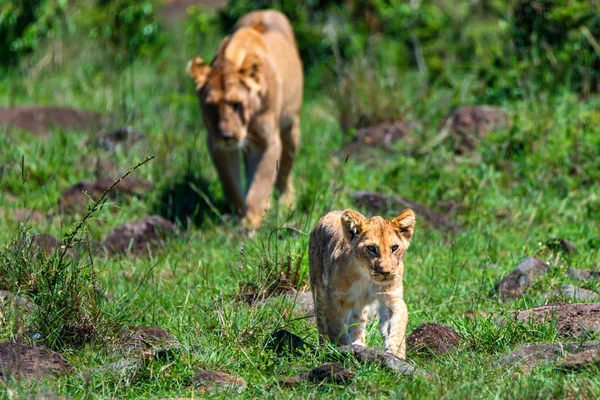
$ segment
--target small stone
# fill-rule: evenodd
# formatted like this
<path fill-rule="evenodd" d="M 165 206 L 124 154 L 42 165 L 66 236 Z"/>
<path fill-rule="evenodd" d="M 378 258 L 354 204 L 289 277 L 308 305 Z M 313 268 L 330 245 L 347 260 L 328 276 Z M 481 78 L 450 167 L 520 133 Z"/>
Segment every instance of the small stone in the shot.
<path fill-rule="evenodd" d="M 243 391 L 247 387 L 247 383 L 243 378 L 220 371 L 204 370 L 198 370 L 192 380 L 195 384 L 201 388 L 204 393 L 221 389 L 232 390 L 239 392 Z"/>
<path fill-rule="evenodd" d="M 314 383 L 319 383 L 325 381 L 341 384 L 346 383 L 354 379 L 355 375 L 354 373 L 335 363 L 327 363 L 316 367 L 310 370 L 307 375 L 307 380 Z"/>
<path fill-rule="evenodd" d="M 549 297 L 562 297 L 570 300 L 577 301 L 593 301 L 597 300 L 600 296 L 596 293 L 592 291 L 569 284 L 563 285 L 557 290 L 551 293 Z"/>
<path fill-rule="evenodd" d="M 567 254 L 573 254 L 577 252 L 577 247 L 571 242 L 565 239 L 561 238 L 555 238 L 551 239 L 545 243 L 547 247 L 551 250 L 555 252 L 561 252 Z"/>
<path fill-rule="evenodd" d="M 116 343 L 117 348 L 128 353 L 138 352 L 147 354 L 153 357 L 161 357 L 168 353 L 180 348 L 180 343 L 175 337 L 165 330 L 159 327 L 153 327 L 131 326 L 126 331 Z"/>
<path fill-rule="evenodd" d="M 581 269 L 569 268 L 568 273 L 567 271 L 568 276 L 575 280 L 581 281 L 596 280 L 600 280 L 600 271 L 596 271 L 587 269 Z"/>
<path fill-rule="evenodd" d="M 558 360 L 571 354 L 594 352 L 598 354 L 599 342 L 588 342 L 583 344 L 577 343 L 564 343 L 542 344 L 524 345 L 502 358 L 499 362 L 499 366 L 517 368 L 524 372 L 528 372 L 532 369 L 541 364 L 547 364 Z"/>
<path fill-rule="evenodd" d="M 175 225 L 171 222 L 160 216 L 150 216 L 138 220 L 127 223 L 116 228 L 108 234 L 104 242 L 104 245 L 110 255 L 117 254 L 123 254 L 129 251 L 134 254 L 148 253 L 151 249 L 155 249 L 161 246 L 165 238 L 175 235 L 177 231 Z"/>
<path fill-rule="evenodd" d="M 267 339 L 266 346 L 270 348 L 278 354 L 295 354 L 300 353 L 303 351 L 307 351 L 315 350 L 308 343 L 298 336 L 286 330 L 281 329 L 275 332 Z"/>
<path fill-rule="evenodd" d="M 55 375 L 61 373 L 74 372 L 75 370 L 59 353 L 42 347 L 33 347 L 12 343 L 6 342 L 0 344 L 0 381 L 7 380 L 8 376 L 18 379 L 33 380 L 37 380 L 47 376 Z"/>
<path fill-rule="evenodd" d="M 511 273 L 500 280 L 495 286 L 492 293 L 498 294 L 501 300 L 505 302 L 514 300 L 522 296 L 527 288 L 534 282 L 540 279 L 545 275 L 550 273 L 550 268 L 547 263 L 537 258 L 531 257 L 522 261 Z"/>
<path fill-rule="evenodd" d="M 555 304 L 551 305 L 541 306 L 525 310 L 518 311 L 513 315 L 514 320 L 524 322 L 532 322 L 544 324 L 554 323 L 558 330 L 559 335 L 566 337 L 584 337 L 589 333 L 596 333 L 600 332 L 600 304 Z"/>
<path fill-rule="evenodd" d="M 425 352 L 441 355 L 457 348 L 460 344 L 461 340 L 461 336 L 451 328 L 445 325 L 430 323 L 425 323 L 418 326 L 407 338 L 407 350 L 414 353 Z"/>

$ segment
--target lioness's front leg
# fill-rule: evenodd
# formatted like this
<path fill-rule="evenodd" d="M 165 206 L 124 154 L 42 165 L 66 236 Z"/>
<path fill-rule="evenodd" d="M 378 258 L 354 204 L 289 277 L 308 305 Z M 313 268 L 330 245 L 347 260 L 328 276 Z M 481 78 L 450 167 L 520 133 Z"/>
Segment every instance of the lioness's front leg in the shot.
<path fill-rule="evenodd" d="M 259 140 L 250 151 L 246 159 L 248 190 L 246 194 L 244 224 L 254 227 L 258 227 L 265 213 L 268 209 L 270 205 L 270 200 L 276 178 L 279 159 L 281 152 L 281 141 L 277 130 L 270 134 L 263 140 Z"/>
<path fill-rule="evenodd" d="M 391 294 L 385 294 L 381 296 L 379 310 L 379 328 L 384 340 L 386 350 L 390 351 L 400 358 L 405 358 L 406 348 L 405 336 L 408 319 L 408 311 L 405 302 L 400 296 Z"/>
<path fill-rule="evenodd" d="M 212 160 L 217 170 L 222 186 L 225 195 L 235 213 L 239 214 L 243 214 L 244 210 L 244 200 L 240 167 L 240 155 L 237 149 L 231 150 L 219 148 L 209 139 L 209 149 Z"/>
<path fill-rule="evenodd" d="M 296 115 L 291 123 L 291 125 L 284 128 L 281 133 L 282 143 L 282 151 L 280 165 L 276 183 L 276 187 L 281 193 L 281 197 L 280 201 L 283 206 L 288 207 L 293 206 L 295 198 L 293 183 L 293 179 L 291 175 L 291 171 L 293 166 L 300 139 L 300 119 L 299 115 Z"/>

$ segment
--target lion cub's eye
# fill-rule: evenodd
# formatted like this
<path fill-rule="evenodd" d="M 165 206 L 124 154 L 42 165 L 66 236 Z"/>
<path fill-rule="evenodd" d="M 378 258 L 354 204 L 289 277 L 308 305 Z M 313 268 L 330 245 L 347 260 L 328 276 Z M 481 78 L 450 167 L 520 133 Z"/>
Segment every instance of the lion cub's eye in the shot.
<path fill-rule="evenodd" d="M 400 247 L 398 245 L 394 245 L 393 247 L 392 245 L 391 251 L 394 252 Z"/>
<path fill-rule="evenodd" d="M 375 254 L 375 255 L 377 254 L 377 250 L 376 246 L 370 245 L 371 246 L 367 246 L 367 250 L 371 253 Z"/>
<path fill-rule="evenodd" d="M 230 102 L 231 107 L 233 108 L 234 112 L 239 113 L 241 113 L 243 107 L 241 102 Z"/>

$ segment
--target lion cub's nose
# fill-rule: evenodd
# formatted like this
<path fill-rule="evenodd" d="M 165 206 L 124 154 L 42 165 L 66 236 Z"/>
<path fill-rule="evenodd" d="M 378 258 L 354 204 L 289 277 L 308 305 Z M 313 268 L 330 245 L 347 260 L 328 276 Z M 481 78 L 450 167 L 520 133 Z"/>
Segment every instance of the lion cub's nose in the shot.
<path fill-rule="evenodd" d="M 377 265 L 375 271 L 379 274 L 386 276 L 386 277 L 390 275 L 391 271 L 391 269 L 388 269 L 384 270 L 381 265 Z"/>

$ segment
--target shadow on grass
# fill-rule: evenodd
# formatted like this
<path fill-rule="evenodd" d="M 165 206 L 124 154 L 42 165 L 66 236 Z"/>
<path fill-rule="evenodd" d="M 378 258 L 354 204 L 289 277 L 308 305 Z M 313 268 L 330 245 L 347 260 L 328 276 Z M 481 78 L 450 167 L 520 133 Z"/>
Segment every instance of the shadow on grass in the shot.
<path fill-rule="evenodd" d="M 217 197 L 210 189 L 210 182 L 203 177 L 187 174 L 172 182 L 168 183 L 160 189 L 160 193 L 155 204 L 153 206 L 154 213 L 158 214 L 186 228 L 191 223 L 197 226 L 201 226 L 204 222 L 211 221 L 217 223 L 221 221 L 223 215 L 230 212 L 230 208 L 224 197 Z"/>

